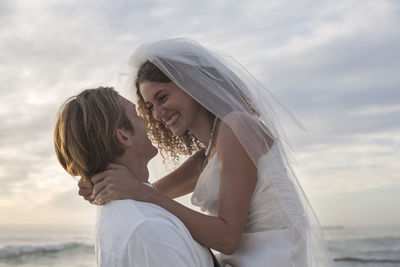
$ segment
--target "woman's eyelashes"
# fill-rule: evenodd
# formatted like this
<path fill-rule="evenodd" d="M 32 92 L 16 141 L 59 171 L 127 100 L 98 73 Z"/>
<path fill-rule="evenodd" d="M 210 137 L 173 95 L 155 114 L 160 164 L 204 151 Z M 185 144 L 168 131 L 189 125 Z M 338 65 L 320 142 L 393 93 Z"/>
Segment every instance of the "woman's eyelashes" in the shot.
<path fill-rule="evenodd" d="M 163 95 L 161 95 L 158 99 L 158 101 L 162 103 L 163 101 L 164 103 L 167 97 L 167 95 L 165 94 Z"/>
<path fill-rule="evenodd" d="M 157 100 L 157 102 L 161 104 L 165 102 L 167 99 L 167 94 L 166 94 L 159 96 Z M 146 109 L 150 111 L 154 111 L 153 110 L 154 105 L 149 103 L 148 102 L 145 106 Z"/>

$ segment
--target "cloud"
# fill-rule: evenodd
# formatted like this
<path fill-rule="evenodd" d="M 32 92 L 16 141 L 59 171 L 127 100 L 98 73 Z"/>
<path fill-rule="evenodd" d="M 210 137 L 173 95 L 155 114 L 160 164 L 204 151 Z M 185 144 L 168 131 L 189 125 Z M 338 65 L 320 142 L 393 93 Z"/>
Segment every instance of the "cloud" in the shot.
<path fill-rule="evenodd" d="M 398 48 L 400 44 L 400 28 L 394 26 L 400 24 L 400 5 L 395 1 L 261 1 L 153 1 L 71 1 L 66 2 L 17 0 L 0 2 L 0 122 L 0 193 L 8 198 L 0 200 L 0 211 L 10 213 L 14 204 L 21 207 L 15 218 L 39 208 L 43 214 L 55 212 L 58 207 L 65 212 L 71 207 L 71 213 L 80 211 L 80 203 L 74 191 L 76 186 L 59 166 L 53 152 L 52 135 L 54 120 L 58 108 L 66 98 L 86 88 L 102 85 L 117 85 L 123 63 L 139 44 L 152 40 L 181 36 L 190 37 L 223 53 L 232 55 L 273 91 L 308 128 L 308 132 L 291 131 L 289 135 L 298 151 L 298 168 L 300 181 L 312 195 L 335 194 L 342 191 L 351 192 L 398 183 L 399 134 L 400 72 Z M 164 171 L 153 170 L 158 176 Z"/>

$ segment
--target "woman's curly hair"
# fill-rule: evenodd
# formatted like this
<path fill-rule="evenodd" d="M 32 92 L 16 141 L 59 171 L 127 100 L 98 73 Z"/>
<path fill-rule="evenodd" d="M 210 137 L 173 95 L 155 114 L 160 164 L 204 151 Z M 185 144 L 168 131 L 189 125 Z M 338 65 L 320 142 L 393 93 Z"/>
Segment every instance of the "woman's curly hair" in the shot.
<path fill-rule="evenodd" d="M 139 113 L 144 119 L 150 137 L 157 145 L 165 162 L 167 154 L 175 164 L 179 161 L 181 155 L 191 155 L 195 152 L 201 149 L 204 149 L 204 146 L 190 131 L 186 130 L 184 134 L 180 136 L 175 136 L 169 128 L 168 128 L 162 123 L 154 119 L 152 112 L 145 105 L 143 97 L 140 92 L 139 87 L 141 83 L 145 81 L 166 83 L 171 82 L 171 79 L 167 76 L 154 64 L 149 61 L 145 61 L 139 68 L 136 78 L 135 83 L 138 100 L 138 109 Z M 222 78 L 218 80 L 219 84 L 233 95 L 232 96 L 236 97 L 237 101 L 243 103 L 256 118 L 264 125 L 260 117 L 260 114 L 255 106 L 249 98 L 241 92 L 233 82 L 229 82 Z M 214 69 L 210 68 L 206 70 L 217 78 L 220 74 Z M 207 112 L 210 123 L 210 131 L 211 129 L 211 123 L 215 117 L 215 115 L 209 111 Z"/>
<path fill-rule="evenodd" d="M 143 97 L 140 92 L 139 87 L 142 82 L 146 81 L 167 83 L 171 81 L 158 67 L 149 61 L 145 61 L 139 68 L 135 82 L 136 92 L 138 99 L 138 107 L 139 115 L 143 116 L 151 140 L 156 143 L 157 147 L 158 147 L 165 162 L 166 156 L 169 156 L 175 164 L 179 161 L 181 155 L 190 155 L 199 150 L 204 148 L 200 141 L 192 134 L 187 129 L 182 136 L 175 136 L 170 129 L 165 126 L 165 125 L 154 118 L 151 110 L 146 107 Z"/>

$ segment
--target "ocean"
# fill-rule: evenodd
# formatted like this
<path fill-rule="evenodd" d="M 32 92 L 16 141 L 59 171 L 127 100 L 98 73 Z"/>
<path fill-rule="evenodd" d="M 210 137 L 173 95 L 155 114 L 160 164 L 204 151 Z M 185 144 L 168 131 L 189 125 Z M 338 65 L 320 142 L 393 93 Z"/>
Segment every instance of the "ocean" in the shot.
<path fill-rule="evenodd" d="M 400 267 L 400 226 L 381 227 L 342 227 L 330 228 L 325 230 L 325 236 L 328 242 L 328 247 L 331 255 L 335 262 L 335 266 L 344 267 Z"/>
<path fill-rule="evenodd" d="M 94 227 L 87 225 L 64 226 L 58 225 L 45 226 L 3 225 L 0 228 L 0 267 L 13 266 L 36 267 L 43 266 L 72 267 L 92 267 L 96 266 L 96 260 L 94 252 Z"/>
<path fill-rule="evenodd" d="M 94 231 L 93 226 L 22 226 L 1 225 L 0 228 L 0 267 L 11 266 L 40 267 L 38 266 L 65 266 L 92 267 L 96 266 L 96 261 L 94 253 Z M 328 241 L 328 246 L 332 256 L 335 260 L 335 266 L 342 267 L 400 267 L 400 226 L 395 227 L 340 227 L 330 228 L 325 230 L 326 238 Z"/>

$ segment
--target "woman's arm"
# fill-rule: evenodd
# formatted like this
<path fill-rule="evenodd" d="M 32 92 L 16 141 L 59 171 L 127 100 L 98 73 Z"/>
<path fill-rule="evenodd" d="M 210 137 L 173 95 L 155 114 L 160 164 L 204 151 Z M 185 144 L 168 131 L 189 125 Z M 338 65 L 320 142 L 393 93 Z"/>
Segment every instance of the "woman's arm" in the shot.
<path fill-rule="evenodd" d="M 181 220 L 189 230 L 194 239 L 205 246 L 212 248 L 225 254 L 232 254 L 236 249 L 241 239 L 246 219 L 251 198 L 255 187 L 257 170 L 255 166 L 231 130 L 226 124 L 222 122 L 219 131 L 217 139 L 216 150 L 218 154 L 219 165 L 221 177 L 219 192 L 219 212 L 217 217 L 205 215 L 201 213 L 194 211 L 161 194 L 153 193 L 145 195 L 145 201 L 151 202 L 160 206 L 171 212 Z"/>
<path fill-rule="evenodd" d="M 193 191 L 202 169 L 202 165 L 205 158 L 203 150 L 200 150 L 189 158 L 178 168 L 169 174 L 158 180 L 155 184 L 157 190 L 170 198 L 174 198 L 182 196 Z M 135 187 L 136 181 L 132 180 L 131 174 L 126 172 L 126 170 L 122 170 L 122 175 L 113 176 L 111 172 L 110 176 L 105 174 L 113 171 L 107 170 L 105 172 L 99 173 L 93 176 L 91 180 L 97 182 L 94 187 L 92 181 L 81 179 L 78 184 L 79 190 L 79 194 L 86 200 L 93 204 L 93 201 L 97 196 L 105 187 L 109 188 L 108 192 L 109 200 L 122 199 L 130 198 L 130 189 Z M 113 164 L 115 169 L 117 165 Z M 108 176 L 108 179 L 103 178 Z M 102 204 L 99 202 L 95 204 Z"/>
<path fill-rule="evenodd" d="M 250 202 L 256 182 L 256 176 L 257 172 L 256 168 L 239 141 L 228 126 L 225 123 L 221 122 L 218 133 L 216 144 L 216 152 L 218 156 L 220 172 L 221 177 L 219 191 L 219 211 L 218 216 L 209 216 L 195 211 L 180 204 L 169 197 L 168 195 L 157 192 L 132 177 L 130 172 L 123 166 L 117 165 L 113 168 L 104 172 L 107 178 L 103 178 L 99 176 L 91 179 L 95 184 L 93 192 L 97 196 L 95 201 L 102 203 L 115 199 L 121 199 L 116 195 L 125 191 L 124 198 L 131 198 L 135 200 L 149 202 L 156 204 L 164 208 L 179 218 L 186 226 L 195 240 L 205 246 L 212 248 L 225 254 L 232 254 L 236 249 L 241 239 Z M 125 181 L 129 182 L 129 186 L 123 185 L 118 186 L 117 182 Z M 110 184 L 111 180 L 116 177 L 115 184 Z M 181 193 L 186 191 L 182 189 L 176 191 Z M 177 193 L 169 195 L 180 195 Z M 180 179 L 172 179 L 176 181 Z"/>
<path fill-rule="evenodd" d="M 175 170 L 169 174 L 160 179 L 154 183 L 158 191 L 169 197 L 173 199 L 187 194 L 193 192 L 194 189 L 200 174 L 202 170 L 202 164 L 205 160 L 204 151 L 200 150 L 193 155 L 189 158 L 180 166 Z"/>

